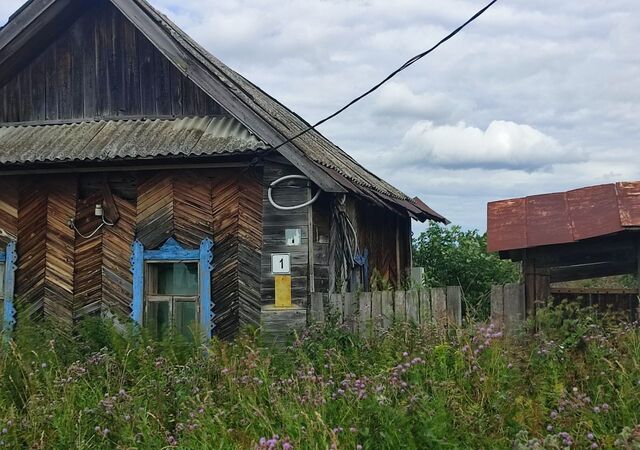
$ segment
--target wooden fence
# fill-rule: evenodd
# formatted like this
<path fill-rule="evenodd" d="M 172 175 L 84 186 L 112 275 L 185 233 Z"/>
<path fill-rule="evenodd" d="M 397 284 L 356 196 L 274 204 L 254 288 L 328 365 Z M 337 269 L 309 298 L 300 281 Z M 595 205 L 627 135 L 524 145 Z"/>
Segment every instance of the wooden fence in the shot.
<path fill-rule="evenodd" d="M 366 333 L 372 329 L 387 329 L 395 322 L 408 322 L 416 324 L 437 323 L 460 326 L 462 322 L 462 292 L 459 286 L 406 291 L 393 291 L 335 294 L 312 293 L 310 300 L 309 323 L 324 323 L 331 313 L 341 323 L 345 324 L 354 332 Z"/>
<path fill-rule="evenodd" d="M 577 303 L 583 306 L 595 307 L 596 311 L 618 313 L 626 320 L 632 322 L 640 318 L 640 307 L 637 289 L 567 288 L 551 288 L 551 301 L 558 303 L 564 300 Z M 491 321 L 495 324 L 502 327 L 509 332 L 518 328 L 526 318 L 525 297 L 525 285 L 515 283 L 506 285 L 492 286 L 491 297 Z"/>

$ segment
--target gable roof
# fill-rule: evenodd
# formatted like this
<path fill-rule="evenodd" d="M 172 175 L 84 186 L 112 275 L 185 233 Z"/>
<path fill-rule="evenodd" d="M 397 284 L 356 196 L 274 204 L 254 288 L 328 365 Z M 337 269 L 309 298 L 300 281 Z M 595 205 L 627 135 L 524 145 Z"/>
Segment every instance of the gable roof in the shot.
<path fill-rule="evenodd" d="M 109 0 L 177 69 L 217 102 L 268 146 L 276 146 L 309 127 L 306 121 L 242 76 L 225 65 L 193 40 L 170 20 L 155 9 L 145 0 Z M 420 220 L 430 219 L 445 222 L 444 218 L 421 202 L 413 199 L 361 166 L 351 157 L 317 131 L 313 130 L 278 149 L 280 153 L 325 191 L 339 193 L 352 192 L 382 206 L 406 213 Z M 3 53 L 19 51 L 19 41 L 28 42 L 28 37 L 37 35 L 38 29 L 46 26 L 45 16 L 52 20 L 67 9 L 79 8 L 83 3 L 76 0 L 29 0 L 0 31 L 0 61 L 7 57 Z"/>

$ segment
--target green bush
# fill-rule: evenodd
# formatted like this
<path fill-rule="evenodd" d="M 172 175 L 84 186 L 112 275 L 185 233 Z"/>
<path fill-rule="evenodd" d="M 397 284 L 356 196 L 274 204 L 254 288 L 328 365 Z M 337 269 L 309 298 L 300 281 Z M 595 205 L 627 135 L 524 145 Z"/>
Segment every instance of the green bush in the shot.
<path fill-rule="evenodd" d="M 487 253 L 486 234 L 480 235 L 477 230 L 469 231 L 464 231 L 458 226 L 445 226 L 432 221 L 426 231 L 413 240 L 413 266 L 425 268 L 425 283 L 426 287 L 461 286 L 464 293 L 468 315 L 474 316 L 480 319 L 487 319 L 490 313 L 490 292 L 492 284 L 504 284 L 518 281 L 519 275 L 519 269 L 517 265 L 509 261 L 503 261 L 495 254 Z"/>
<path fill-rule="evenodd" d="M 591 448 L 638 448 L 640 444 L 640 334 L 638 327 L 594 318 L 588 311 L 577 312 L 566 306 L 541 311 L 540 332 L 507 339 L 494 326 L 471 325 L 452 333 L 433 327 L 397 326 L 374 339 L 366 339 L 334 326 L 310 328 L 287 348 L 263 349 L 258 334 L 248 329 L 233 343 L 214 340 L 207 346 L 180 342 L 154 342 L 133 331 L 122 334 L 107 322 L 85 322 L 72 337 L 48 325 L 20 326 L 14 340 L 0 349 L 0 446 L 7 448 L 60 449 L 292 449 L 567 448 Z"/>

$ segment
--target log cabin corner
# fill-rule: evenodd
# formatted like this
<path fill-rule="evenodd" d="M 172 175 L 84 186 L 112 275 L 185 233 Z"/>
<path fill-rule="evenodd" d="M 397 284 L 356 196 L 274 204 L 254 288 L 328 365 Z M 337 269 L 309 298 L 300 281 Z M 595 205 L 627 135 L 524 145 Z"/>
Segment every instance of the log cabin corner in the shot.
<path fill-rule="evenodd" d="M 30 0 L 0 30 L 0 300 L 3 306 L 3 328 L 8 331 L 23 318 L 55 320 L 68 327 L 88 315 L 108 315 L 146 324 L 158 334 L 168 325 L 183 332 L 195 323 L 208 335 L 231 338 L 242 325 L 259 325 L 263 309 L 275 302 L 274 255 L 286 255 L 293 303 L 305 309 L 310 293 L 346 291 L 365 288 L 374 270 L 395 284 L 402 282 L 411 263 L 411 219 L 447 221 L 417 198 L 411 198 L 372 174 L 315 130 L 282 146 L 278 146 L 309 126 L 304 120 L 204 50 L 144 0 Z"/>

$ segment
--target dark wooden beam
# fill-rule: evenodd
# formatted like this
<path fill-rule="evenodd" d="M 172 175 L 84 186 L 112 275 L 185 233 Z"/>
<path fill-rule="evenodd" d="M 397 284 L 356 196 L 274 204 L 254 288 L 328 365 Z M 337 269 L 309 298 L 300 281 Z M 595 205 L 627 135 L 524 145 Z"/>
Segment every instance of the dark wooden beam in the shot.
<path fill-rule="evenodd" d="M 637 269 L 636 260 L 630 261 L 614 261 L 599 263 L 578 265 L 554 268 L 550 270 L 551 283 L 563 282 L 602 277 L 630 274 L 635 274 Z"/>

